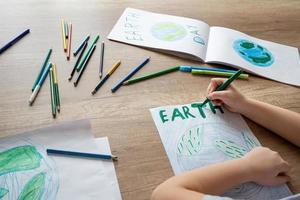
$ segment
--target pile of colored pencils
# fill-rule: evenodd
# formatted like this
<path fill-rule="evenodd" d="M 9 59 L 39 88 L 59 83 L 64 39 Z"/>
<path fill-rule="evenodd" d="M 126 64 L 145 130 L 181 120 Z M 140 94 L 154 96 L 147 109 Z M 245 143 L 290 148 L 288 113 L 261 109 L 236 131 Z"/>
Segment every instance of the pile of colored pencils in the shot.
<path fill-rule="evenodd" d="M 34 102 L 49 72 L 50 80 L 51 103 L 52 113 L 53 117 L 56 117 L 56 113 L 61 111 L 60 110 L 60 101 L 58 84 L 56 63 L 55 65 L 49 62 L 49 61 L 52 51 L 50 48 L 43 63 L 36 79 L 32 87 L 32 93 L 29 99 L 29 105 L 32 105 Z"/>
<path fill-rule="evenodd" d="M 71 50 L 72 34 L 72 23 L 69 23 L 63 20 L 61 20 L 62 37 L 63 44 L 63 48 L 66 53 L 67 57 L 67 60 L 71 59 L 70 58 Z"/>

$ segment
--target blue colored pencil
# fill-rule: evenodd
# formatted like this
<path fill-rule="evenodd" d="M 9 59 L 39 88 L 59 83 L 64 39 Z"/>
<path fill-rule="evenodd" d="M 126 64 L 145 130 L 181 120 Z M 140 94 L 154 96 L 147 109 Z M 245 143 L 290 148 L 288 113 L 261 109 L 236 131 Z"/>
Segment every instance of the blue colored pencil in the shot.
<path fill-rule="evenodd" d="M 24 31 L 9 42 L 0 49 L 0 54 L 2 54 L 2 53 L 13 45 L 21 39 L 30 32 L 30 29 L 27 29 Z"/>
<path fill-rule="evenodd" d="M 77 55 L 83 47 L 86 41 L 87 43 L 88 39 L 89 41 L 90 35 L 88 35 L 77 48 L 73 53 L 74 56 L 78 56 Z"/>
<path fill-rule="evenodd" d="M 52 66 L 52 65 L 50 62 L 47 67 L 44 71 L 39 81 L 31 95 L 29 99 L 29 105 L 32 105 L 42 85 L 47 76 L 49 71 Z"/>
<path fill-rule="evenodd" d="M 46 67 L 52 52 L 52 49 L 49 49 L 49 50 L 44 61 L 39 73 L 32 87 L 32 91 L 34 90 L 41 77 L 42 73 L 43 74 L 45 67 Z"/>
<path fill-rule="evenodd" d="M 230 70 L 218 68 L 211 68 L 203 67 L 199 66 L 201 67 L 187 66 L 180 66 L 179 70 L 183 72 L 192 72 L 192 70 L 206 70 L 213 71 L 226 72 L 235 73 L 238 71 L 236 70 Z"/>
<path fill-rule="evenodd" d="M 50 149 L 46 149 L 47 154 L 53 154 L 62 155 L 71 156 L 87 158 L 105 159 L 108 160 L 116 160 L 118 159 L 117 156 L 111 155 L 102 154 L 86 153 L 82 152 L 68 151 L 62 150 Z"/>
<path fill-rule="evenodd" d="M 134 68 L 121 80 L 114 86 L 111 90 L 113 93 L 117 91 L 115 90 L 118 90 L 123 84 L 123 82 L 127 81 L 129 79 L 137 72 L 145 65 L 149 62 L 150 58 L 151 57 L 147 57 L 146 59 L 141 62 L 138 66 Z"/>

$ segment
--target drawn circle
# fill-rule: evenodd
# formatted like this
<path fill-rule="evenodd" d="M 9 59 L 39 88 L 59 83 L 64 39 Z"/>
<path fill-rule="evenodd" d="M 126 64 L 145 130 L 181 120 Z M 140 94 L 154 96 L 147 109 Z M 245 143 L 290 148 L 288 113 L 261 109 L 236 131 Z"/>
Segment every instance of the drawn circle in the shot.
<path fill-rule="evenodd" d="M 160 22 L 162 23 L 158 23 L 152 26 L 151 31 L 152 35 L 156 38 L 160 40 L 169 42 L 179 40 L 183 38 L 187 35 L 187 33 L 186 29 L 182 26 L 178 24 L 171 22 Z"/>
<path fill-rule="evenodd" d="M 235 40 L 233 44 L 233 48 L 236 52 L 241 57 L 245 60 L 256 66 L 262 67 L 266 67 L 271 66 L 274 62 L 274 57 L 270 51 L 264 47 L 249 40 L 241 39 L 237 39 L 239 40 Z"/>

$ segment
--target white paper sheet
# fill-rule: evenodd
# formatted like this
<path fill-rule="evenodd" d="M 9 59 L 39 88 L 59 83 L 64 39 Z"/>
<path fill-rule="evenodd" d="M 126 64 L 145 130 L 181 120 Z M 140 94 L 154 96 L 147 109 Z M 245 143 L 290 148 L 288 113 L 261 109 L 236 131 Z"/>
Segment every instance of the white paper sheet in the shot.
<path fill-rule="evenodd" d="M 220 162 L 241 157 L 256 146 L 260 146 L 260 143 L 252 133 L 243 119 L 239 114 L 232 113 L 224 109 L 218 109 L 214 110 L 215 107 L 208 107 L 201 109 L 198 107 L 192 107 L 190 103 L 186 105 L 169 106 L 154 108 L 150 110 L 161 139 L 172 167 L 175 175 L 201 167 Z M 273 199 L 279 199 L 291 195 L 290 191 L 286 185 L 275 187 L 265 187 L 252 183 L 246 183 L 227 192 L 223 195 L 236 199 L 258 199 L 262 200 Z"/>
<path fill-rule="evenodd" d="M 110 33 L 108 39 L 124 42 L 129 44 L 141 46 L 163 50 L 167 50 L 167 53 L 178 52 L 185 53 L 204 60 L 206 52 L 209 30 L 209 26 L 205 23 L 201 21 L 188 18 L 158 14 L 141 10 L 130 8 L 126 8 L 122 15 Z"/>
<path fill-rule="evenodd" d="M 3 199 L 15 200 L 27 194 L 32 199 L 40 199 L 47 200 L 58 199 L 95 200 L 101 198 L 103 194 L 102 186 L 106 190 L 105 184 L 109 184 L 116 181 L 114 177 L 108 177 L 106 168 L 107 164 L 100 160 L 62 156 L 49 156 L 45 153 L 47 148 L 60 149 L 97 153 L 98 149 L 92 134 L 90 131 L 90 126 L 87 120 L 66 123 L 50 127 L 36 130 L 10 137 L 0 139 L 0 194 L 4 194 Z"/>

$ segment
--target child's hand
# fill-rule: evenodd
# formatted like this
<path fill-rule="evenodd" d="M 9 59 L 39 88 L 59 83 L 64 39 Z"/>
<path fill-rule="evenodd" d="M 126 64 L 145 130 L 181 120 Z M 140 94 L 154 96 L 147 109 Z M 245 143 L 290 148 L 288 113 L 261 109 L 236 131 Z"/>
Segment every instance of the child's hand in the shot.
<path fill-rule="evenodd" d="M 217 78 L 213 78 L 210 83 L 207 89 L 208 97 L 214 104 L 219 106 L 223 105 L 229 110 L 232 112 L 240 112 L 240 109 L 244 106 L 242 105 L 246 102 L 246 98 L 231 84 L 226 90 L 222 91 L 214 91 L 217 87 L 223 83 L 226 79 Z"/>
<path fill-rule="evenodd" d="M 266 185 L 270 186 L 275 185 L 282 184 L 289 181 L 290 177 L 285 174 L 290 170 L 290 165 L 276 152 L 264 147 L 257 147 L 252 150 L 241 159 L 244 161 L 250 181 L 252 181 L 262 185 Z"/>

